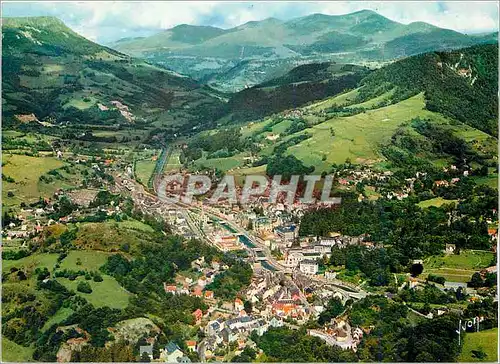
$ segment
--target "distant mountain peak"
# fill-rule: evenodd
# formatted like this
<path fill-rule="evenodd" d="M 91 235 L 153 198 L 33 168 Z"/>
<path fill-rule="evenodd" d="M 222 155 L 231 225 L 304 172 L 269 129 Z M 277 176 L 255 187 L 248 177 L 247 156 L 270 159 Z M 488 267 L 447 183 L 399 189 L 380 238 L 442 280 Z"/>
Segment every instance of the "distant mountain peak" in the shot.
<path fill-rule="evenodd" d="M 358 11 L 356 11 L 345 15 L 353 15 L 351 16 L 360 15 L 376 15 L 383 16 L 381 15 L 375 11 L 370 9 L 363 9 Z"/>
<path fill-rule="evenodd" d="M 413 30 L 434 30 L 439 28 L 431 24 L 421 21 L 415 21 L 417 22 L 412 22 L 407 25 L 407 27 Z"/>
<path fill-rule="evenodd" d="M 201 25 L 183 24 L 179 24 L 170 29 L 171 30 L 190 30 L 197 29 L 195 30 L 211 29 L 215 29 L 223 31 L 223 29 L 216 27 L 208 25 Z"/>
<path fill-rule="evenodd" d="M 240 29 L 255 27 L 265 25 L 282 24 L 282 21 L 278 19 L 273 17 L 270 17 L 265 19 L 257 21 L 250 21 L 243 24 L 235 28 Z"/>
<path fill-rule="evenodd" d="M 63 21 L 56 17 L 52 16 L 35 16 L 33 17 L 6 17 L 2 18 L 2 25 L 8 27 L 34 26 L 47 27 L 57 26 L 60 27 L 68 28 Z"/>

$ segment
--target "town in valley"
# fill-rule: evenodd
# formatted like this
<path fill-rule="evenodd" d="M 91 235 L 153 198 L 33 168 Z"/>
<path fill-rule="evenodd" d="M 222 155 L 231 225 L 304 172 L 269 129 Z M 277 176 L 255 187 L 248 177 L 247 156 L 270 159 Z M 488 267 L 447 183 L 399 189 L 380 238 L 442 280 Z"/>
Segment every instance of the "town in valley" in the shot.
<path fill-rule="evenodd" d="M 86 39 L 70 18 L 48 16 L 42 6 L 36 16 L 12 4 L 3 4 L 2 33 L 2 362 L 382 362 L 498 362 L 498 287 L 497 282 L 498 200 L 498 27 L 486 32 L 464 32 L 422 19 L 407 23 L 385 16 L 384 9 L 397 4 L 330 14 L 310 13 L 248 21 L 224 27 L 215 23 L 177 24 L 154 33 L 102 41 Z M 248 175 L 266 183 L 259 192 L 240 200 L 241 192 L 256 186 L 244 182 Z M 211 186 L 192 194 L 185 192 L 191 178 L 210 180 Z M 282 185 L 295 184 L 293 194 L 272 192 L 275 175 Z M 219 184 L 229 180 L 238 198 L 230 198 Z M 215 192 L 226 196 L 218 200 L 210 199 Z"/>

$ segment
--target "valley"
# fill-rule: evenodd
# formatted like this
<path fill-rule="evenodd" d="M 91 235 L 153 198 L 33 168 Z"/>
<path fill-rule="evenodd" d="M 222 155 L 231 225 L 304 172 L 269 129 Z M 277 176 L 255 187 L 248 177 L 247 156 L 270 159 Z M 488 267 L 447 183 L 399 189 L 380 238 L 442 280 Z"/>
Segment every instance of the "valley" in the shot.
<path fill-rule="evenodd" d="M 498 34 L 468 35 L 422 22 L 401 24 L 368 9 L 344 15 L 314 14 L 284 21 L 270 18 L 225 29 L 211 26 L 179 25 L 151 36 L 122 39 L 104 46 L 84 38 L 53 16 L 2 18 L 2 360 L 10 362 L 345 362 L 496 361 L 498 314 L 497 258 L 498 232 Z M 272 202 L 273 178 L 279 175 L 288 184 L 298 175 L 291 204 L 282 193 Z M 235 202 L 228 197 L 212 202 L 216 184 L 234 175 Z M 264 188 L 246 200 L 241 198 L 251 176 L 264 180 Z M 331 176 L 330 196 L 340 198 L 342 203 L 329 205 L 320 197 Z M 200 188 L 190 203 L 176 198 L 187 195 L 190 188 Z M 478 325 L 458 330 L 458 323 L 478 318 Z M 207 178 L 212 185 L 205 190 L 191 179 Z M 308 191 L 317 201 L 311 205 L 300 200 Z M 309 192 L 306 175 L 318 178 Z M 169 178 L 180 178 L 180 183 L 162 183 Z"/>

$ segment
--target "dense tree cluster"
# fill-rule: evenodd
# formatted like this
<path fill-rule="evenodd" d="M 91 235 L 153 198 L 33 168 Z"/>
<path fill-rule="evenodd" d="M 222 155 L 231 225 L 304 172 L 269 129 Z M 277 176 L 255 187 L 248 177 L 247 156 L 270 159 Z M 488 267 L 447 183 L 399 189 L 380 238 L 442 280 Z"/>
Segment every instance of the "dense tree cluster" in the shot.
<path fill-rule="evenodd" d="M 364 86 L 360 91 L 360 100 L 367 100 L 383 93 L 393 88 L 397 89 L 393 97 L 393 102 L 424 91 L 428 110 L 439 112 L 461 121 L 471 126 L 484 131 L 493 136 L 497 135 L 498 103 L 497 93 L 498 85 L 498 74 L 497 70 L 498 56 L 498 44 L 475 46 L 457 51 L 428 53 L 411 57 L 395 62 L 368 75 L 362 82 Z M 460 70 L 466 70 L 471 69 L 471 77 L 465 77 L 460 74 Z"/>
<path fill-rule="evenodd" d="M 234 299 L 240 290 L 251 282 L 253 271 L 251 267 L 248 263 L 238 262 L 237 264 L 233 264 L 229 269 L 216 276 L 214 280 L 207 288 L 214 291 L 214 295 L 223 299 Z"/>
<path fill-rule="evenodd" d="M 124 286 L 127 290 L 134 293 L 145 292 L 155 292 L 161 296 L 163 293 L 163 282 L 170 282 L 172 281 L 176 271 L 181 270 L 189 269 L 192 261 L 203 255 L 209 262 L 214 257 L 219 256 L 219 253 L 213 248 L 194 240 L 184 241 L 179 237 L 169 236 L 163 244 L 158 244 L 143 246 L 141 255 L 131 260 L 120 254 L 116 254 L 109 257 L 107 262 L 102 268 L 103 272 L 116 278 L 120 284 Z"/>
<path fill-rule="evenodd" d="M 344 65 L 351 68 L 342 69 L 341 65 L 334 71 L 329 71 L 329 64 L 314 64 L 300 66 L 295 69 L 288 75 L 270 81 L 269 87 L 266 83 L 235 93 L 226 106 L 226 112 L 233 115 L 233 120 L 254 120 L 289 109 L 296 108 L 312 101 L 326 98 L 356 87 L 360 80 L 369 72 L 363 67 Z"/>
<path fill-rule="evenodd" d="M 270 328 L 264 335 L 260 336 L 252 334 L 251 338 L 257 344 L 259 348 L 263 350 L 267 357 L 267 361 L 289 362 L 350 362 L 357 361 L 356 355 L 350 350 L 344 350 L 337 346 L 330 346 L 317 337 L 309 336 L 304 328 L 297 330 L 293 330 L 286 328 Z"/>
<path fill-rule="evenodd" d="M 370 240 L 388 245 L 387 251 L 389 256 L 396 258 L 402 265 L 406 265 L 409 259 L 415 259 L 438 254 L 443 251 L 446 243 L 456 244 L 457 248 L 488 249 L 491 244 L 487 231 L 487 225 L 485 219 L 494 207 L 496 199 L 494 191 L 479 185 L 471 190 L 476 194 L 470 193 L 456 208 L 451 205 L 422 209 L 415 205 L 415 201 L 410 198 L 400 201 L 381 199 L 374 202 L 358 202 L 356 196 L 348 194 L 343 195 L 342 204 L 333 208 L 311 210 L 304 215 L 301 224 L 300 234 L 305 235 L 327 236 L 331 232 L 340 232 L 344 235 L 353 236 L 367 235 Z M 350 261 L 357 261 L 351 257 Z"/>

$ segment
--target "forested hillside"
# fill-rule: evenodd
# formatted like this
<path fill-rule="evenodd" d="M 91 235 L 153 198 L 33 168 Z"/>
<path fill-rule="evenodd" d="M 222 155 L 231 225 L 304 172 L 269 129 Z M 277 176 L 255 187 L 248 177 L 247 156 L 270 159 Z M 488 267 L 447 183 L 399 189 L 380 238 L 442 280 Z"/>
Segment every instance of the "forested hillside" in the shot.
<path fill-rule="evenodd" d="M 210 92 L 191 79 L 177 75 L 170 71 L 132 58 L 109 48 L 101 46 L 82 37 L 67 27 L 59 19 L 47 17 L 3 19 L 2 83 L 3 89 L 3 109 L 4 125 L 18 125 L 22 123 L 73 124 L 113 125 L 118 124 L 144 124 L 152 121 L 167 122 L 173 118 L 162 113 L 168 110 L 178 112 L 188 123 L 201 123 L 199 108 L 204 110 L 206 116 L 210 109 L 217 109 L 221 103 Z M 190 110 L 185 109 L 186 104 L 191 106 Z"/>
<path fill-rule="evenodd" d="M 393 98 L 397 100 L 421 92 L 425 92 L 426 106 L 429 110 L 439 112 L 486 132 L 493 136 L 497 135 L 498 103 L 498 45 L 491 44 L 472 47 L 450 52 L 434 52 L 407 58 L 380 69 L 367 76 L 361 83 L 359 100 L 366 100 L 379 95 L 395 87 L 398 89 Z"/>
<path fill-rule="evenodd" d="M 226 113 L 230 115 L 234 121 L 252 120 L 288 109 L 296 108 L 314 100 L 323 99 L 356 87 L 363 77 L 371 71 L 367 68 L 348 64 L 322 63 L 303 65 L 295 68 L 283 76 L 266 82 L 235 94 L 229 101 L 226 108 Z"/>

